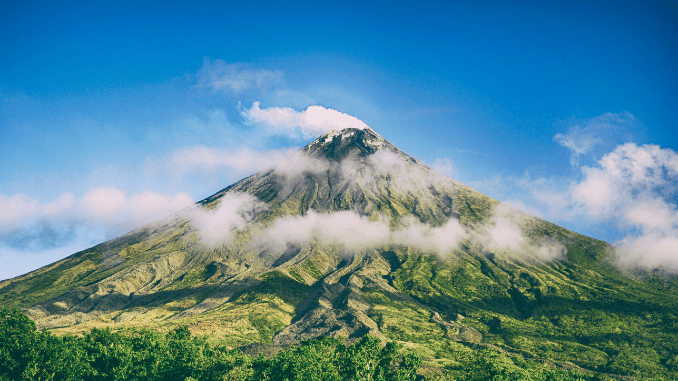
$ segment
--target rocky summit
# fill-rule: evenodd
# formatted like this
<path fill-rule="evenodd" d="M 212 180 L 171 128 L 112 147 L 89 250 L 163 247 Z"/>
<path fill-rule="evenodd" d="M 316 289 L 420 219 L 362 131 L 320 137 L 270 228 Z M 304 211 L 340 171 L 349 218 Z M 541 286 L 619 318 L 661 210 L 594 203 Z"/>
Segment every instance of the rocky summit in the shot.
<path fill-rule="evenodd" d="M 166 330 L 185 324 L 195 334 L 207 334 L 211 339 L 249 350 L 266 351 L 324 335 L 342 337 L 352 343 L 366 334 L 400 342 L 424 356 L 432 372 L 455 367 L 455 359 L 482 350 L 494 350 L 510 357 L 536 361 L 556 367 L 627 377 L 678 377 L 678 282 L 670 275 L 619 270 L 614 263 L 614 248 L 605 243 L 573 232 L 507 206 L 429 168 L 403 152 L 369 128 L 330 131 L 271 169 L 249 176 L 181 212 L 17 278 L 0 282 L 0 305 L 21 308 L 38 326 L 58 333 L 79 332 L 104 327 L 115 329 L 138 327 Z"/>

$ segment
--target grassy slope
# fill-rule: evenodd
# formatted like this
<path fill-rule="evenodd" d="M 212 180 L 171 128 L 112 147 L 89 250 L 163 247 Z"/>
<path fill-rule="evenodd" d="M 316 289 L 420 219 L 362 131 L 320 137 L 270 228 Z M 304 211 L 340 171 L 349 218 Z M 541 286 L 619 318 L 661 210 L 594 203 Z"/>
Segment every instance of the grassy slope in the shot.
<path fill-rule="evenodd" d="M 575 364 L 580 367 L 598 372 L 625 375 L 641 378 L 662 377 L 673 379 L 678 378 L 678 316 L 678 299 L 676 283 L 660 278 L 632 279 L 594 261 L 580 258 L 575 262 L 573 257 L 588 256 L 580 246 L 591 247 L 586 237 L 578 237 L 569 246 L 570 260 L 554 266 L 517 267 L 513 264 L 490 260 L 462 251 L 457 258 L 443 261 L 431 256 L 401 256 L 403 261 L 399 269 L 390 275 L 398 289 L 411 296 L 420 303 L 415 305 L 393 300 L 387 295 L 373 290 L 366 290 L 367 299 L 373 304 L 373 318 L 388 337 L 421 347 L 422 354 L 454 369 L 454 360 L 465 352 L 460 344 L 446 340 L 439 324 L 431 322 L 431 312 L 419 307 L 425 305 L 440 313 L 448 320 L 455 320 L 458 312 L 467 318 L 462 321 L 483 334 L 482 346 L 489 344 L 528 359 L 544 359 Z M 468 348 L 478 348 L 478 344 L 467 344 Z"/>

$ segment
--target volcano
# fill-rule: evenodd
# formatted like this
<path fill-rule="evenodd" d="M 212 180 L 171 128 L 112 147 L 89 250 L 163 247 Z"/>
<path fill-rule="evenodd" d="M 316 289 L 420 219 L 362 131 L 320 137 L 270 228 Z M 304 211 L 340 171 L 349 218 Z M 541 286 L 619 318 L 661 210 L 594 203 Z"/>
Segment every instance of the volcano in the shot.
<path fill-rule="evenodd" d="M 366 334 L 401 342 L 424 355 L 436 367 L 452 366 L 455 356 L 489 348 L 513 356 L 541 361 L 557 366 L 620 375 L 678 377 L 678 316 L 678 282 L 668 275 L 628 273 L 614 267 L 613 246 L 576 233 L 507 206 L 433 170 L 398 149 L 370 128 L 330 131 L 271 169 L 249 176 L 181 212 L 17 278 L 0 282 L 0 305 L 21 308 L 41 327 L 63 333 L 85 331 L 95 327 L 148 327 L 162 330 L 186 324 L 192 332 L 239 347 L 257 344 L 278 348 L 324 335 L 343 337 L 353 342 Z"/>

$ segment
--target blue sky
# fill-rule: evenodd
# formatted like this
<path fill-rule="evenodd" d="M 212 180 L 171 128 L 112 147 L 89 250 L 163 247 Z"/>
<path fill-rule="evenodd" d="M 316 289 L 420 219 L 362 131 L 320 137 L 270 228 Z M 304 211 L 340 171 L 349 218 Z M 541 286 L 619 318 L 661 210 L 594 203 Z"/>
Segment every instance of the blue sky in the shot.
<path fill-rule="evenodd" d="M 356 117 L 407 153 L 488 195 L 569 228 L 629 249 L 626 262 L 675 269 L 678 262 L 678 163 L 675 151 L 678 147 L 678 10 L 675 1 L 560 2 L 498 1 L 402 3 L 364 1 L 325 5 L 314 2 L 133 2 L 28 1 L 0 3 L 0 215 L 0 279 L 16 276 L 118 235 L 207 196 L 245 176 L 270 165 L 271 160 L 313 140 L 294 124 L 281 129 L 251 115 L 254 109 L 302 114 L 314 104 Z"/>

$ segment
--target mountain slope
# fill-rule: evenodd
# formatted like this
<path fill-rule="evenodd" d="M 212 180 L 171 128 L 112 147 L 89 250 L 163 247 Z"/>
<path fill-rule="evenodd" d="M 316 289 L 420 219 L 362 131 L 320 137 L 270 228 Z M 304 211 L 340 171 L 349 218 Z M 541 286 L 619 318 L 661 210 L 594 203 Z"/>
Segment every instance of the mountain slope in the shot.
<path fill-rule="evenodd" d="M 483 348 L 493 348 L 509 355 L 541 360 L 558 367 L 576 366 L 593 371 L 642 377 L 678 377 L 677 317 L 678 297 L 675 278 L 621 273 L 611 263 L 611 246 L 510 208 L 430 169 L 402 152 L 369 128 L 334 131 L 324 135 L 276 167 L 241 180 L 184 211 L 30 273 L 0 283 L 0 304 L 24 309 L 40 326 L 67 333 L 106 325 L 116 328 L 134 326 L 164 328 L 187 323 L 192 330 L 238 346 L 258 342 L 284 346 L 322 335 L 341 336 L 354 340 L 368 332 L 384 339 L 398 340 L 429 358 L 429 363 L 455 372 L 456 359 Z"/>

